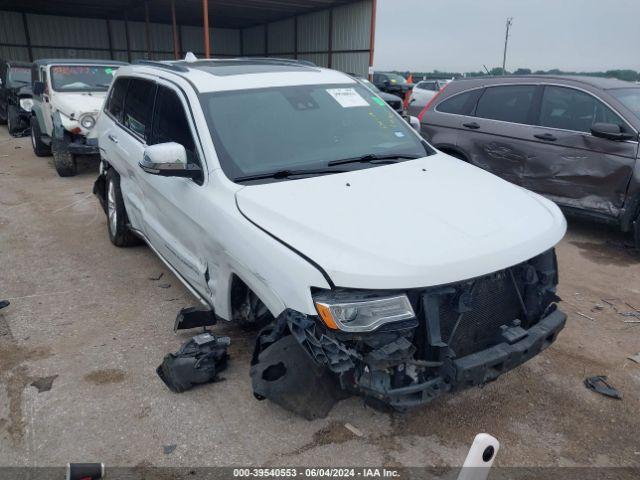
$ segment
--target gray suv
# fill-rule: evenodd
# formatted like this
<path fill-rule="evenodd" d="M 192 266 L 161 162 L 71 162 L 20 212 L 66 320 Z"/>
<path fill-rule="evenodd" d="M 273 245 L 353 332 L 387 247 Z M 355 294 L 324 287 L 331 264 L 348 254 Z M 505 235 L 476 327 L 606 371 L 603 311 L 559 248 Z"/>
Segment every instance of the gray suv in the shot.
<path fill-rule="evenodd" d="M 636 246 L 640 247 L 640 166 L 638 147 L 638 133 L 640 129 L 640 85 L 609 78 L 554 76 L 507 76 L 456 80 L 449 84 L 428 104 L 419 116 L 422 136 L 440 150 L 491 172 L 509 181 L 548 197 L 568 212 L 613 224 L 625 232 L 633 232 Z"/>

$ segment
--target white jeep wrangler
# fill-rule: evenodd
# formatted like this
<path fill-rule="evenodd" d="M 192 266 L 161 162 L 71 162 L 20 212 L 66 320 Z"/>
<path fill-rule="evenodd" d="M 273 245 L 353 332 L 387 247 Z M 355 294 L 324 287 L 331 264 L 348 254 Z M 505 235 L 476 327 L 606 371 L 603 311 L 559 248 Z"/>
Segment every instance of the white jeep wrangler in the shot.
<path fill-rule="evenodd" d="M 333 402 L 333 386 L 400 408 L 427 402 L 442 394 L 489 382 L 548 348 L 564 325 L 566 317 L 556 306 L 557 266 L 554 247 L 566 231 L 566 221 L 557 206 L 544 198 L 434 149 L 376 94 L 346 74 L 282 59 L 230 59 L 205 61 L 144 62 L 119 69 L 96 128 L 103 163 L 94 190 L 106 211 L 109 237 L 116 246 L 127 246 L 141 237 L 217 318 L 263 327 L 258 337 L 250 371 L 254 393 L 310 418 L 325 415 Z"/>
<path fill-rule="evenodd" d="M 87 142 L 87 136 L 94 126 L 106 94 L 116 70 L 121 66 L 126 64 L 121 62 L 93 60 L 43 59 L 34 62 L 32 75 L 33 81 L 33 103 L 31 120 L 31 136 L 34 153 L 38 156 L 48 156 L 53 154 L 55 167 L 59 175 L 63 177 L 76 175 L 76 155 L 98 155 L 97 141 L 92 145 Z"/>

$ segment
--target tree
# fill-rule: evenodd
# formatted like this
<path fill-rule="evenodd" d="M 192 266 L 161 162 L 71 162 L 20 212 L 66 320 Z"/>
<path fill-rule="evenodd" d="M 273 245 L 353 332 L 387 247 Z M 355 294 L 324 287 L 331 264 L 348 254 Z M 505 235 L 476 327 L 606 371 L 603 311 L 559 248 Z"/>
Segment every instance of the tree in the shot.
<path fill-rule="evenodd" d="M 532 73 L 531 69 L 527 68 L 518 68 L 514 73 L 514 75 L 529 75 Z"/>

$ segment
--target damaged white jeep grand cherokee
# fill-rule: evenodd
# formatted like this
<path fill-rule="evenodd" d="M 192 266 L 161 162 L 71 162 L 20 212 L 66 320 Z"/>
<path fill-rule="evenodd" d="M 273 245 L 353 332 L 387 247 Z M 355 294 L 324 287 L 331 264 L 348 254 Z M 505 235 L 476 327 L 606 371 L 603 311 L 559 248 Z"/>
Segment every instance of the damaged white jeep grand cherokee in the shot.
<path fill-rule="evenodd" d="M 565 218 L 552 202 L 433 149 L 409 125 L 372 92 L 345 74 L 293 61 L 273 59 L 234 59 L 211 61 L 146 62 L 119 68 L 97 126 L 102 163 L 95 189 L 107 212 L 109 237 L 116 246 L 126 246 L 141 237 L 218 318 L 261 327 L 252 361 L 251 376 L 256 398 L 268 398 L 309 418 L 325 415 L 342 392 L 361 394 L 372 402 L 402 408 L 430 401 L 438 395 L 485 383 L 537 355 L 555 340 L 567 317 L 556 306 L 557 265 L 554 248 L 566 231 Z"/>

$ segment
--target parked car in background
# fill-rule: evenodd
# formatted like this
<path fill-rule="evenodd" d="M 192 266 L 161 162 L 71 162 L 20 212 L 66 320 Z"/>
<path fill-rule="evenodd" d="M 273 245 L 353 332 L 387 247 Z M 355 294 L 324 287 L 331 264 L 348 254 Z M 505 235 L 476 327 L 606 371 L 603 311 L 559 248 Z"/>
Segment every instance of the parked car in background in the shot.
<path fill-rule="evenodd" d="M 432 99 L 440 89 L 452 80 L 422 80 L 415 84 L 410 96 L 408 106 L 408 111 L 409 115 L 416 116 L 421 112 L 430 99 Z"/>
<path fill-rule="evenodd" d="M 570 212 L 616 225 L 624 232 L 633 232 L 636 245 L 640 246 L 640 166 L 638 147 L 640 124 L 640 87 L 632 83 L 614 79 L 564 76 L 505 76 L 457 80 L 447 85 L 420 116 L 422 135 L 438 149 L 491 172 L 511 182 L 546 196 Z"/>
<path fill-rule="evenodd" d="M 396 73 L 388 72 L 375 72 L 373 76 L 373 84 L 379 89 L 384 92 L 397 95 L 404 99 L 406 93 L 412 89 L 414 85 L 413 83 L 408 83 L 404 77 Z"/>
<path fill-rule="evenodd" d="M 566 223 L 560 210 L 550 201 L 433 149 L 370 90 L 347 74 L 285 60 L 267 58 L 161 62 L 125 66 L 118 71 L 96 128 L 102 161 L 94 189 L 106 211 L 108 235 L 115 246 L 127 246 L 142 237 L 184 284 L 219 318 L 262 328 L 252 358 L 251 375 L 255 398 L 269 398 L 288 408 L 314 406 L 337 384 L 349 392 L 364 395 L 400 408 L 428 402 L 440 395 L 488 382 L 539 354 L 556 339 L 567 318 L 556 306 L 557 264 L 553 248 L 565 233 Z"/>
<path fill-rule="evenodd" d="M 14 135 L 23 131 L 29 127 L 29 121 L 31 108 L 33 104 L 31 90 L 31 68 L 32 64 L 27 62 L 7 61 L 0 61 L 0 124 L 6 124 L 10 134 Z"/>
<path fill-rule="evenodd" d="M 391 94 L 384 92 L 380 90 L 372 83 L 367 79 L 363 77 L 352 75 L 355 79 L 371 90 L 389 105 L 395 111 L 402 116 L 406 116 L 403 104 L 403 99 L 396 95 Z"/>
<path fill-rule="evenodd" d="M 53 154 L 56 171 L 63 177 L 76 175 L 76 155 L 98 155 L 98 147 L 87 143 L 86 137 L 93 128 L 114 74 L 118 68 L 127 63 L 101 60 L 41 59 L 33 63 L 33 103 L 31 121 L 31 136 L 33 149 L 37 156 L 47 156 Z"/>

